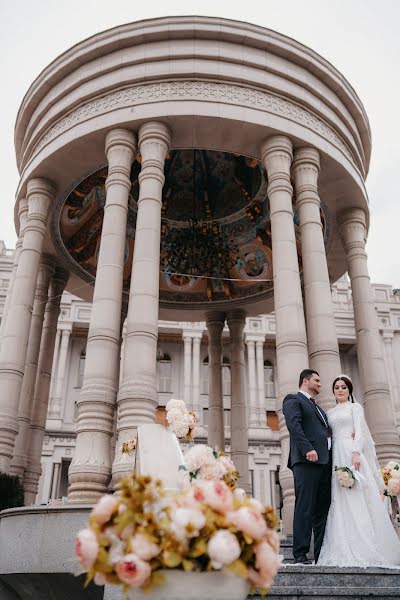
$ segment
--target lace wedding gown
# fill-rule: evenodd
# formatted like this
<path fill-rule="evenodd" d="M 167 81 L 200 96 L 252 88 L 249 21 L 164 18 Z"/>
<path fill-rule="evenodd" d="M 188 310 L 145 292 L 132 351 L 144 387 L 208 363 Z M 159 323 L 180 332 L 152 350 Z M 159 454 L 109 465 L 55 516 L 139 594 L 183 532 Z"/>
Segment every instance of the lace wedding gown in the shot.
<path fill-rule="evenodd" d="M 379 490 L 382 484 L 372 441 L 364 417 L 362 405 L 356 403 L 347 402 L 339 404 L 327 413 L 332 432 L 333 446 L 332 501 L 328 516 L 324 539 L 317 565 L 336 566 L 353 566 L 366 567 L 370 566 L 393 567 L 400 565 L 400 542 L 390 520 L 388 513 L 381 498 Z M 356 481 L 351 489 L 340 486 L 336 479 L 334 467 L 352 467 L 352 451 L 359 451 L 361 464 L 359 474 L 361 482 Z M 355 433 L 354 442 L 351 436 Z"/>

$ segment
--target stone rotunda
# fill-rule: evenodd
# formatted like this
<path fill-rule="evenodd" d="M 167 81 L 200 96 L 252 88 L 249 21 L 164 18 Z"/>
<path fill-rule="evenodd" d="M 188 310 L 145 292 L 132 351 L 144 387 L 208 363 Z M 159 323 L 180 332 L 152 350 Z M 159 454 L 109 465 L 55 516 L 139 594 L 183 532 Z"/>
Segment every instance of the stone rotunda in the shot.
<path fill-rule="evenodd" d="M 207 322 L 209 341 L 209 444 L 224 449 L 221 334 L 226 320 L 232 344 L 231 455 L 241 474 L 242 487 L 249 488 L 247 407 L 245 403 L 243 333 L 246 316 L 275 311 L 280 436 L 283 456 L 279 479 L 283 493 L 283 521 L 285 533 L 291 530 L 294 497 L 292 477 L 286 466 L 289 440 L 280 405 L 285 394 L 297 389 L 299 372 L 310 365 L 329 383 L 341 370 L 330 285 L 348 270 L 352 287 L 360 372 L 367 418 L 381 459 L 400 458 L 400 449 L 383 362 L 365 252 L 369 213 L 365 185 L 371 150 L 371 134 L 363 105 L 349 83 L 328 61 L 292 39 L 258 26 L 223 19 L 202 17 L 166 17 L 119 26 L 81 42 L 52 62 L 31 85 L 19 110 L 14 138 L 20 178 L 15 205 L 15 223 L 19 236 L 2 329 L 0 360 L 0 469 L 23 476 L 27 500 L 33 501 L 37 491 L 59 305 L 63 289 L 93 303 L 86 353 L 86 366 L 78 407 L 76 452 L 69 471 L 69 503 L 92 503 L 132 468 L 132 460 L 119 452 L 120 445 L 134 435 L 138 425 L 153 421 L 157 404 L 156 374 L 158 318 Z M 327 409 L 332 399 L 326 384 L 320 403 Z M 126 338 L 121 349 L 121 330 L 126 318 Z"/>

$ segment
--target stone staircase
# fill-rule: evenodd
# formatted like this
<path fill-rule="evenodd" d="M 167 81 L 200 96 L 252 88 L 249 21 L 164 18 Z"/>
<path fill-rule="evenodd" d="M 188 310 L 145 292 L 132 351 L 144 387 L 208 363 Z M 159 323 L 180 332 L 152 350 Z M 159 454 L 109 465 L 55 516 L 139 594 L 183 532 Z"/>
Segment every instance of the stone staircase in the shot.
<path fill-rule="evenodd" d="M 277 576 L 268 596 L 268 600 L 304 600 L 308 599 L 317 600 L 331 600 L 335 598 L 342 600 L 359 600 L 377 598 L 389 600 L 400 599 L 400 570 L 373 568 L 364 569 L 358 568 L 319 567 L 315 566 L 284 564 Z M 260 598 L 260 596 L 253 596 L 253 598 Z"/>

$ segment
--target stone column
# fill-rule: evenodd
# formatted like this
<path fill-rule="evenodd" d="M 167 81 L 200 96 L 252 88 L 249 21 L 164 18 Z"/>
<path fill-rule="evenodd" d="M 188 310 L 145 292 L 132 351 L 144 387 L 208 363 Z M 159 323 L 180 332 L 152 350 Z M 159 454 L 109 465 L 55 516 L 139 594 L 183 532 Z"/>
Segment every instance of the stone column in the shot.
<path fill-rule="evenodd" d="M 18 209 L 19 223 L 19 236 L 16 244 L 13 264 L 3 312 L 0 327 L 0 347 L 1 345 L 1 341 L 4 331 L 5 323 L 7 319 L 10 304 L 14 286 L 16 274 L 23 243 L 25 229 L 28 216 L 28 203 L 26 198 L 20 198 Z"/>
<path fill-rule="evenodd" d="M 54 393 L 55 385 L 57 377 L 58 361 L 60 347 L 61 337 L 61 330 L 57 329 L 55 344 L 55 348 L 54 353 L 52 367 L 52 375 L 50 389 L 50 405 L 49 412 L 52 413 L 52 408 Z"/>
<path fill-rule="evenodd" d="M 193 384 L 192 391 L 193 396 L 192 399 L 193 412 L 200 417 L 200 352 L 201 340 L 202 334 L 201 333 L 194 337 L 193 338 L 193 365 L 192 380 Z"/>
<path fill-rule="evenodd" d="M 347 257 L 348 270 L 351 282 L 357 345 L 358 364 L 364 396 L 364 406 L 366 418 L 376 445 L 378 459 L 383 463 L 389 460 L 400 460 L 400 440 L 397 434 L 384 362 L 376 312 L 367 265 L 367 255 L 365 250 L 366 234 L 366 214 L 361 208 L 353 208 L 342 213 L 338 218 L 340 232 Z"/>
<path fill-rule="evenodd" d="M 61 336 L 60 347 L 59 351 L 58 362 L 56 369 L 56 376 L 54 384 L 54 394 L 53 394 L 49 416 L 53 418 L 60 418 L 61 414 L 63 390 L 67 361 L 71 329 L 69 326 L 60 330 Z"/>
<path fill-rule="evenodd" d="M 55 196 L 55 191 L 52 185 L 45 179 L 34 178 L 28 181 L 27 188 L 27 195 L 29 211 L 24 233 L 24 238 L 14 282 L 12 297 L 10 302 L 8 315 L 4 328 L 0 357 L 0 471 L 8 472 L 13 452 L 15 439 L 18 432 L 18 408 L 25 365 L 35 290 L 38 276 L 40 261 L 50 208 Z"/>
<path fill-rule="evenodd" d="M 50 498 L 52 499 L 56 499 L 57 497 L 57 491 L 59 483 L 60 471 L 61 464 L 59 463 L 54 463 L 53 466 L 53 475 L 51 491 Z"/>
<path fill-rule="evenodd" d="M 69 485 L 68 497 L 71 502 L 94 502 L 107 491 L 111 473 L 111 439 L 113 435 L 115 407 L 119 376 L 123 271 L 126 243 L 126 232 L 129 194 L 131 189 L 130 171 L 136 148 L 136 140 L 133 132 L 123 129 L 116 129 L 106 133 L 105 150 L 108 161 L 108 175 L 106 181 L 106 200 L 89 330 L 86 351 L 84 378 L 78 405 L 77 430 L 77 440 L 75 452 L 69 471 Z"/>
<path fill-rule="evenodd" d="M 49 289 L 49 298 L 46 304 L 44 320 L 42 333 L 35 386 L 33 397 L 30 427 L 26 452 L 27 464 L 24 475 L 25 503 L 27 505 L 34 503 L 38 490 L 39 479 L 41 474 L 41 456 L 47 415 L 51 375 L 52 361 L 62 294 L 68 279 L 68 273 L 62 269 L 57 268 L 51 281 Z"/>
<path fill-rule="evenodd" d="M 18 434 L 16 438 L 10 472 L 15 475 L 22 477 L 24 473 L 27 462 L 27 451 L 29 444 L 29 437 L 32 412 L 32 401 L 34 394 L 42 332 L 46 303 L 48 299 L 48 295 L 50 279 L 54 272 L 54 261 L 52 257 L 46 255 L 42 257 L 36 289 L 32 315 L 25 370 L 22 385 L 18 416 Z"/>
<path fill-rule="evenodd" d="M 320 211 L 321 204 L 317 186 L 320 163 L 319 153 L 314 148 L 299 148 L 294 152 L 293 171 L 295 183 L 296 201 L 300 225 L 307 329 L 308 346 L 310 367 L 314 369 L 319 373 L 323 384 L 318 399 L 323 408 L 327 410 L 333 406 L 334 402 L 331 385 L 337 375 L 341 373 L 341 367 L 331 292 Z"/>
<path fill-rule="evenodd" d="M 245 369 L 244 346 L 243 334 L 246 321 L 246 313 L 242 310 L 233 310 L 227 314 L 227 323 L 230 331 L 231 345 L 231 457 L 236 467 L 240 474 L 239 486 L 251 493 L 249 468 L 247 411 L 245 395 Z"/>
<path fill-rule="evenodd" d="M 249 425 L 251 429 L 259 426 L 259 418 L 257 404 L 257 387 L 256 370 L 255 347 L 255 340 L 247 338 L 246 341 L 248 365 L 248 384 L 250 405 L 249 418 Z"/>
<path fill-rule="evenodd" d="M 273 136 L 262 145 L 262 159 L 268 175 L 268 194 L 270 205 L 273 259 L 274 287 L 274 305 L 276 325 L 276 351 L 279 389 L 277 395 L 282 457 L 280 473 L 280 479 L 283 495 L 283 517 L 284 531 L 288 533 L 292 532 L 294 505 L 294 486 L 291 472 L 287 467 L 289 448 L 289 437 L 282 409 L 282 402 L 285 395 L 298 389 L 298 378 L 301 371 L 308 366 L 308 352 L 303 304 L 293 218 L 292 195 L 292 186 L 290 180 L 290 172 L 292 157 L 292 145 L 289 138 L 282 136 Z"/>
<path fill-rule="evenodd" d="M 265 390 L 264 367 L 264 340 L 256 340 L 256 355 L 257 377 L 258 406 L 258 413 L 259 423 L 261 427 L 266 427 L 265 396 Z"/>
<path fill-rule="evenodd" d="M 394 335 L 394 330 L 383 329 L 381 333 L 383 341 L 384 359 L 392 402 L 393 411 L 396 418 L 396 426 L 398 433 L 400 428 L 400 401 L 396 379 L 396 368 L 393 356 L 393 350 L 392 343 Z"/>
<path fill-rule="evenodd" d="M 157 122 L 148 122 L 141 126 L 139 133 L 139 149 L 143 160 L 139 177 L 140 186 L 134 251 L 127 322 L 123 371 L 123 377 L 118 396 L 117 452 L 113 467 L 113 481 L 118 482 L 121 477 L 131 471 L 134 458 L 119 452 L 120 445 L 136 434 L 137 426 L 143 423 L 153 422 L 158 401 L 156 377 L 159 299 L 161 216 L 162 192 L 165 179 L 164 174 L 165 158 L 171 143 L 170 132 L 164 124 Z"/>
<path fill-rule="evenodd" d="M 208 333 L 208 434 L 208 444 L 213 448 L 225 451 L 224 418 L 223 395 L 222 372 L 222 341 L 221 337 L 225 322 L 225 314 L 217 312 L 211 311 L 206 314 L 206 322 Z"/>
<path fill-rule="evenodd" d="M 191 375 L 192 365 L 192 337 L 183 333 L 184 349 L 184 400 L 187 407 L 191 409 L 192 407 L 191 389 L 192 383 Z"/>

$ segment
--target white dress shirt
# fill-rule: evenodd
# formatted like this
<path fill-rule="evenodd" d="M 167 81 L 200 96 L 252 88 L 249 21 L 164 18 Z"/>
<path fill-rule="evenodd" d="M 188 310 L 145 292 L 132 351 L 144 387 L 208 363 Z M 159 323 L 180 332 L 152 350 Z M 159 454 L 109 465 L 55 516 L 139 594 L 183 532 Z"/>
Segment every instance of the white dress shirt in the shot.
<path fill-rule="evenodd" d="M 317 410 L 324 423 L 325 423 L 327 427 L 329 426 L 326 418 L 318 406 L 315 403 L 315 407 Z M 302 390 L 299 390 L 299 394 L 300 393 L 307 397 L 311 401 L 312 396 L 308 393 Z M 328 449 L 329 451 L 331 448 L 331 437 L 327 437 L 327 441 Z"/>

